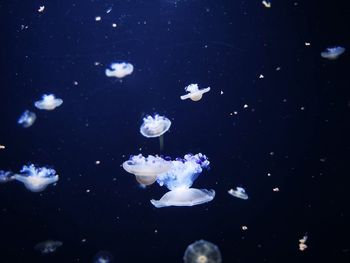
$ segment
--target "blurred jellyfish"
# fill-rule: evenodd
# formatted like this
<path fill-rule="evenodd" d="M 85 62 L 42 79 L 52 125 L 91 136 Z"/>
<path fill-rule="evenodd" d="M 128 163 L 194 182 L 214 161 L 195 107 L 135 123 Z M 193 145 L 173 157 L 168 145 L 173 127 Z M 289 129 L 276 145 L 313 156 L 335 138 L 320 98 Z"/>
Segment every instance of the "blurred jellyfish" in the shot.
<path fill-rule="evenodd" d="M 47 254 L 55 252 L 58 247 L 62 246 L 63 243 L 60 241 L 50 240 L 46 240 L 48 241 L 41 242 L 35 245 L 34 249 L 39 251 L 43 254 Z"/>
<path fill-rule="evenodd" d="M 113 256 L 110 252 L 106 251 L 100 251 L 94 256 L 93 261 L 93 263 L 109 263 L 113 261 Z"/>
<path fill-rule="evenodd" d="M 222 262 L 221 253 L 218 247 L 214 244 L 210 242 L 203 240 L 199 240 L 189 245 L 186 250 L 184 256 L 184 263 L 220 263 Z"/>
<path fill-rule="evenodd" d="M 33 192 L 39 192 L 45 190 L 48 185 L 51 184 L 55 183 L 58 181 L 59 177 L 54 169 L 43 167 L 36 168 L 32 163 L 28 166 L 24 165 L 20 172 L 22 173 L 20 174 L 14 174 L 13 177 L 16 180 L 22 182 L 27 189 Z"/>
<path fill-rule="evenodd" d="M 13 174 L 12 172 L 0 170 L 0 183 L 4 183 L 14 180 Z"/>
<path fill-rule="evenodd" d="M 33 125 L 36 119 L 36 114 L 33 112 L 29 112 L 31 111 L 26 110 L 19 118 L 17 123 L 22 126 L 22 127 L 27 128 Z"/>
<path fill-rule="evenodd" d="M 106 76 L 109 77 L 123 78 L 124 77 L 131 74 L 133 72 L 134 68 L 132 64 L 123 62 L 121 63 L 112 63 L 109 69 L 108 67 L 105 71 Z"/>
<path fill-rule="evenodd" d="M 149 155 L 146 157 L 142 156 L 142 154 L 135 156 L 131 156 L 129 160 L 124 162 L 122 165 L 124 169 L 128 172 L 133 174 L 136 176 L 136 180 L 141 184 L 145 185 L 149 185 L 153 184 L 156 180 L 158 175 L 164 173 L 168 171 L 172 168 L 172 162 L 164 159 L 160 157 Z"/>
<path fill-rule="evenodd" d="M 48 94 L 50 95 L 44 94 L 41 100 L 35 102 L 35 107 L 42 110 L 54 110 L 55 108 L 60 106 L 63 102 L 63 100 L 58 98 L 56 98 L 54 94 Z"/>
<path fill-rule="evenodd" d="M 336 46 L 336 47 L 327 48 L 325 51 L 321 52 L 321 57 L 331 60 L 335 60 L 336 59 L 345 52 L 345 48 L 340 46 Z"/>
<path fill-rule="evenodd" d="M 215 196 L 215 190 L 211 190 L 190 188 L 192 186 L 193 182 L 197 178 L 204 168 L 208 168 L 209 162 L 206 156 L 200 153 L 195 155 L 188 154 L 184 156 L 184 159 L 179 159 L 172 161 L 173 167 L 169 171 L 158 176 L 157 181 L 160 186 L 165 185 L 170 191 L 164 195 L 160 200 L 156 200 L 152 199 L 151 202 L 154 206 L 158 208 L 172 206 L 192 206 L 202 204 L 211 201 Z"/>
<path fill-rule="evenodd" d="M 183 100 L 190 98 L 193 101 L 198 101 L 202 98 L 203 94 L 210 91 L 210 87 L 203 89 L 199 89 L 198 84 L 191 84 L 186 87 L 185 86 L 185 91 L 189 92 L 189 93 L 180 97 L 182 101 Z"/>
<path fill-rule="evenodd" d="M 233 196 L 241 199 L 246 200 L 248 199 L 248 195 L 246 193 L 244 188 L 240 187 L 236 187 L 236 190 L 232 189 L 229 190 L 228 193 Z"/>
<path fill-rule="evenodd" d="M 143 118 L 143 123 L 140 128 L 140 133 L 144 136 L 148 138 L 152 138 L 161 136 L 162 135 L 169 130 L 169 129 L 171 125 L 171 121 L 167 118 L 165 116 L 161 116 L 157 114 L 153 117 L 149 115 L 147 117 Z"/>

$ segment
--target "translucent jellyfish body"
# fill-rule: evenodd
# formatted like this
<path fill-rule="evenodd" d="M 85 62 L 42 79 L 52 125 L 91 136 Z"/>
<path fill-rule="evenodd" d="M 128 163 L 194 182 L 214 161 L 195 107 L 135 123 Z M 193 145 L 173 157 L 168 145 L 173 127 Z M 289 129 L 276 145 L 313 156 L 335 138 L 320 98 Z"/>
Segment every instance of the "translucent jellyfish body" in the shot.
<path fill-rule="evenodd" d="M 44 94 L 41 100 L 35 102 L 35 107 L 42 110 L 53 110 L 61 105 L 62 105 L 63 101 L 62 99 L 56 98 L 54 94 L 48 94 L 50 95 Z"/>
<path fill-rule="evenodd" d="M 160 157 L 150 155 L 147 157 L 142 156 L 142 154 L 135 156 L 131 156 L 129 160 L 124 162 L 122 165 L 124 169 L 128 172 L 133 174 L 136 176 L 136 180 L 141 184 L 145 185 L 149 185 L 153 184 L 156 180 L 158 175 L 165 173 L 171 169 L 173 165 L 171 161 L 168 161 Z"/>
<path fill-rule="evenodd" d="M 165 116 L 161 116 L 157 114 L 153 117 L 149 115 L 147 117 L 143 118 L 143 123 L 140 128 L 140 133 L 144 136 L 148 138 L 152 138 L 161 136 L 162 135 L 169 130 L 169 129 L 171 125 L 171 121 L 167 118 Z"/>
<path fill-rule="evenodd" d="M 183 100 L 190 98 L 193 101 L 198 101 L 202 98 L 203 94 L 210 91 L 210 87 L 203 89 L 199 89 L 198 84 L 191 84 L 186 87 L 185 86 L 185 91 L 189 92 L 189 93 L 180 97 L 182 101 Z"/>
<path fill-rule="evenodd" d="M 62 246 L 63 243 L 60 241 L 50 240 L 46 240 L 48 241 L 41 242 L 37 244 L 36 244 L 34 248 L 39 251 L 43 254 L 47 254 L 55 252 L 58 247 Z"/>
<path fill-rule="evenodd" d="M 20 117 L 17 122 L 20 125 L 25 128 L 27 128 L 33 125 L 36 119 L 36 114 L 33 112 L 29 112 L 31 111 L 26 110 Z"/>
<path fill-rule="evenodd" d="M 43 167 L 41 167 L 37 168 L 32 164 L 28 166 L 23 166 L 22 171 L 21 169 L 21 174 L 14 174 L 13 177 L 16 180 L 22 182 L 27 189 L 33 192 L 39 192 L 45 190 L 48 185 L 51 184 L 55 183 L 58 181 L 59 177 L 54 169 Z"/>
<path fill-rule="evenodd" d="M 229 190 L 228 193 L 233 196 L 241 199 L 246 200 L 248 199 L 248 197 L 247 193 L 246 193 L 244 188 L 240 187 L 236 187 L 236 190 L 232 189 Z"/>
<path fill-rule="evenodd" d="M 132 74 L 132 73 L 134 69 L 133 65 L 129 63 L 121 62 L 123 63 L 112 63 L 109 69 L 108 67 L 105 71 L 106 76 L 109 77 L 123 78 L 128 75 Z"/>
<path fill-rule="evenodd" d="M 321 57 L 331 60 L 334 60 L 338 58 L 339 56 L 345 52 L 345 48 L 340 46 L 336 46 L 336 47 L 327 48 L 325 51 L 321 52 Z"/>
<path fill-rule="evenodd" d="M 100 251 L 94 256 L 93 261 L 93 263 L 109 263 L 113 261 L 113 256 L 110 252 L 106 251 Z"/>
<path fill-rule="evenodd" d="M 203 240 L 199 240 L 189 245 L 186 250 L 184 256 L 184 263 L 221 263 L 222 261 L 221 253 L 218 247 L 214 244 L 210 242 Z"/>

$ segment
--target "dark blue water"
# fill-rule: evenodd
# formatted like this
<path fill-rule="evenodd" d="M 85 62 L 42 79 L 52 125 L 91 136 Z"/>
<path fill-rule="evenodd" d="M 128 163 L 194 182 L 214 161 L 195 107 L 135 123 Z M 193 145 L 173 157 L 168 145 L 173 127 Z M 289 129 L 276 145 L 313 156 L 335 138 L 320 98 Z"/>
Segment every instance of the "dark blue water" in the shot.
<path fill-rule="evenodd" d="M 258 1 L 160 0 L 102 1 L 0 1 L 1 33 L 0 144 L 7 148 L 0 150 L 0 169 L 18 172 L 24 164 L 31 163 L 54 168 L 60 176 L 59 182 L 40 193 L 31 193 L 18 181 L 0 185 L 1 262 L 91 262 L 97 251 L 106 250 L 114 255 L 114 262 L 181 262 L 186 247 L 197 240 L 204 239 L 214 243 L 220 248 L 224 262 L 349 262 L 349 196 L 347 192 L 349 180 L 349 60 L 348 49 L 336 62 L 322 59 L 319 53 L 329 46 L 340 45 L 350 49 L 349 28 L 349 8 L 341 0 L 326 4 L 297 1 L 273 2 L 269 10 Z M 210 159 L 211 169 L 202 173 L 194 183 L 195 188 L 215 189 L 217 195 L 213 201 L 199 206 L 154 208 L 149 199 L 158 199 L 168 190 L 155 184 L 146 189 L 140 188 L 132 175 L 124 171 L 121 165 L 130 155 L 141 153 L 145 155 L 161 153 L 175 158 L 190 153 L 205 153 Z M 144 116 L 155 113 L 167 116 L 173 123 L 164 138 L 164 150 L 160 152 L 158 139 L 146 139 L 138 132 Z M 105 77 L 104 71 L 110 62 L 126 61 L 135 65 L 134 73 L 120 80 Z M 211 89 L 200 102 L 180 101 L 184 86 L 197 82 L 203 89 L 210 85 Z M 40 111 L 33 106 L 43 93 L 54 93 L 65 102 L 53 111 Z M 60 240 L 64 243 L 56 252 L 43 256 L 34 249 L 35 244 L 48 239 Z M 35 124 L 27 129 L 17 126 L 17 119 L 26 108 L 38 114 Z M 247 201 L 234 198 L 226 192 L 237 186 L 243 186 L 250 196 Z M 303 252 L 298 250 L 298 240 L 308 233 L 307 249 Z M 40 5 L 46 5 L 43 13 L 37 11 Z M 101 21 L 95 21 L 95 16 L 101 16 Z"/>

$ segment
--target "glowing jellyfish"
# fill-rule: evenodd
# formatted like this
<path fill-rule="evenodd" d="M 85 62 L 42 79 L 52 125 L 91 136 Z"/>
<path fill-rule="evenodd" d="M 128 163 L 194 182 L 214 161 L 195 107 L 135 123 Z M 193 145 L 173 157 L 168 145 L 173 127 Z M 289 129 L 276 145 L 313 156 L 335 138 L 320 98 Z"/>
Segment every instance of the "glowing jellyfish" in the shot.
<path fill-rule="evenodd" d="M 26 110 L 19 118 L 17 123 L 22 126 L 22 127 L 27 128 L 33 125 L 36 119 L 36 114 L 33 112 L 29 112 L 31 111 Z"/>
<path fill-rule="evenodd" d="M 55 108 L 60 106 L 63 102 L 63 100 L 58 98 L 56 98 L 54 94 L 48 94 L 50 95 L 44 94 L 41 100 L 35 102 L 35 107 L 42 110 L 54 110 Z"/>
<path fill-rule="evenodd" d="M 0 170 L 0 183 L 4 183 L 14 180 L 13 174 L 12 172 Z"/>
<path fill-rule="evenodd" d="M 157 114 L 153 117 L 149 115 L 147 117 L 143 118 L 143 123 L 140 128 L 140 133 L 144 136 L 148 138 L 152 138 L 161 136 L 162 135 L 169 130 L 169 129 L 171 125 L 171 121 L 167 118 L 165 116 L 161 116 Z"/>
<path fill-rule="evenodd" d="M 228 193 L 233 196 L 241 199 L 246 200 L 248 199 L 248 195 L 246 193 L 244 188 L 240 187 L 236 187 L 236 190 L 232 189 L 229 190 Z"/>
<path fill-rule="evenodd" d="M 93 263 L 109 263 L 113 261 L 113 256 L 110 252 L 106 251 L 100 251 L 94 256 Z"/>
<path fill-rule="evenodd" d="M 184 263 L 221 263 L 222 261 L 221 253 L 218 247 L 214 244 L 210 242 L 203 240 L 199 240 L 189 245 L 186 250 L 184 256 Z"/>
<path fill-rule="evenodd" d="M 43 254 L 47 254 L 55 252 L 58 247 L 62 246 L 63 243 L 60 241 L 50 240 L 46 240 L 48 241 L 41 242 L 37 244 L 36 244 L 34 248 L 39 251 Z"/>
<path fill-rule="evenodd" d="M 20 172 L 22 173 L 20 174 L 14 174 L 13 177 L 16 180 L 22 182 L 27 189 L 33 192 L 39 192 L 45 190 L 48 185 L 51 184 L 55 183 L 58 181 L 59 177 L 54 169 L 43 167 L 36 168 L 33 164 L 32 164 L 28 166 L 24 165 Z"/>
<path fill-rule="evenodd" d="M 128 75 L 132 74 L 132 73 L 134 69 L 133 65 L 129 63 L 121 62 L 123 63 L 112 63 L 109 69 L 108 67 L 105 71 L 105 73 L 107 77 L 111 77 L 122 78 Z"/>
<path fill-rule="evenodd" d="M 152 199 L 151 202 L 154 206 L 158 208 L 172 206 L 192 206 L 202 204 L 211 201 L 215 196 L 215 191 L 211 190 L 190 188 L 192 186 L 193 182 L 197 178 L 204 168 L 208 168 L 209 162 L 206 156 L 200 153 L 195 155 L 189 154 L 185 155 L 183 159 L 179 159 L 172 161 L 173 167 L 167 172 L 157 176 L 157 181 L 160 186 L 165 185 L 170 191 L 165 194 L 160 200 L 156 200 Z"/>
<path fill-rule="evenodd" d="M 336 59 L 345 52 L 345 48 L 340 46 L 336 46 L 336 47 L 327 48 L 325 51 L 321 52 L 321 57 L 331 60 L 335 60 Z"/>
<path fill-rule="evenodd" d="M 122 165 L 124 169 L 128 172 L 133 174 L 136 176 L 136 180 L 141 184 L 145 185 L 149 185 L 153 184 L 156 180 L 158 175 L 164 173 L 168 171 L 172 168 L 172 162 L 164 159 L 160 157 L 149 155 L 146 157 L 142 156 L 142 154 L 135 156 L 131 156 L 129 160 L 124 162 Z"/>
<path fill-rule="evenodd" d="M 182 101 L 183 100 L 190 98 L 193 101 L 198 101 L 202 98 L 203 94 L 210 91 L 210 87 L 203 89 L 199 89 L 198 84 L 191 84 L 186 87 L 185 86 L 185 91 L 189 92 L 189 93 L 180 97 Z"/>

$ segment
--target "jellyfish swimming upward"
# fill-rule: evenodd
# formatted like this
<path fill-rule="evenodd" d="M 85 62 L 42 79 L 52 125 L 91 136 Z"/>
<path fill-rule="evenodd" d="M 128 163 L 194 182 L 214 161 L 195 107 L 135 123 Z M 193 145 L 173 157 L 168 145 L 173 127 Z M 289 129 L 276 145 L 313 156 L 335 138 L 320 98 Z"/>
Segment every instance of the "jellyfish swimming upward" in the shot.
<path fill-rule="evenodd" d="M 191 84 L 186 87 L 185 86 L 185 91 L 189 92 L 189 93 L 180 97 L 182 101 L 183 100 L 188 99 L 188 98 L 192 100 L 193 101 L 198 101 L 202 98 L 203 94 L 210 91 L 210 87 L 203 89 L 199 89 L 199 88 L 198 84 Z"/>
<path fill-rule="evenodd" d="M 148 138 L 152 138 L 161 136 L 162 135 L 169 130 L 169 129 L 171 125 L 171 121 L 167 118 L 165 116 L 161 116 L 157 114 L 153 117 L 150 115 L 146 116 L 148 117 L 143 118 L 143 122 L 140 128 L 140 133 L 144 136 Z"/>
<path fill-rule="evenodd" d="M 20 117 L 17 122 L 20 125 L 25 128 L 27 128 L 33 125 L 36 119 L 36 114 L 33 112 L 28 111 L 30 110 L 26 110 Z"/>
<path fill-rule="evenodd" d="M 321 57 L 331 60 L 335 60 L 336 59 L 345 52 L 345 48 L 340 46 L 334 46 L 336 47 L 331 47 L 326 49 L 325 51 L 321 52 Z"/>
<path fill-rule="evenodd" d="M 63 101 L 62 99 L 56 98 L 54 94 L 48 94 L 50 95 L 44 94 L 41 100 L 35 102 L 35 107 L 42 110 L 53 110 L 58 107 L 62 105 Z"/>
<path fill-rule="evenodd" d="M 120 79 L 123 78 L 128 75 L 132 74 L 134 68 L 132 64 L 124 62 L 120 63 L 112 63 L 109 69 L 108 67 L 105 71 L 106 76 L 109 77 L 115 77 Z"/>
<path fill-rule="evenodd" d="M 215 196 L 215 191 L 213 190 L 200 189 L 190 188 L 204 168 L 209 168 L 209 163 L 208 159 L 204 154 L 199 153 L 195 155 L 189 154 L 185 155 L 183 159 L 179 158 L 173 161 L 173 167 L 167 172 L 157 176 L 157 181 L 160 186 L 165 185 L 170 191 L 165 194 L 160 200 L 156 200 L 152 199 L 151 202 L 154 206 L 158 208 L 170 206 L 192 206 L 202 204 L 211 201 Z"/>

